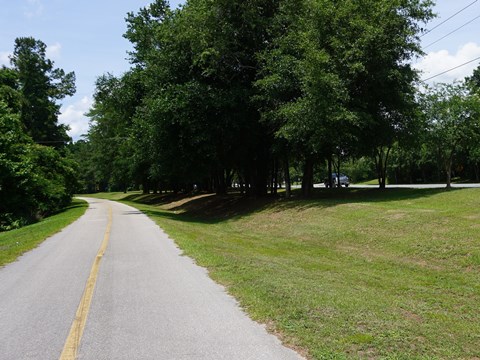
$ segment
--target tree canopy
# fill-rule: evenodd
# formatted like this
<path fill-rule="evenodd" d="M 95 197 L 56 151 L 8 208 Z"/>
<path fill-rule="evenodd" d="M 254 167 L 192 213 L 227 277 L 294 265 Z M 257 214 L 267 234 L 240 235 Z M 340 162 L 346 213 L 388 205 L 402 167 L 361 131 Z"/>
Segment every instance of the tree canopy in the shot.
<path fill-rule="evenodd" d="M 14 51 L 11 59 L 12 69 L 17 75 L 16 84 L 21 95 L 20 110 L 20 118 L 28 133 L 35 142 L 52 146 L 61 146 L 70 140 L 67 134 L 67 126 L 58 124 L 59 106 L 56 101 L 75 94 L 75 73 L 65 73 L 63 69 L 54 68 L 54 63 L 46 57 L 46 46 L 42 41 L 30 38 L 16 38 Z"/>
<path fill-rule="evenodd" d="M 411 132 L 418 110 L 415 99 L 416 73 L 409 64 L 409 60 L 420 54 L 419 39 L 422 24 L 432 18 L 432 1 L 324 0 L 256 0 L 252 1 L 190 0 L 180 9 L 171 9 L 167 1 L 159 0 L 127 16 L 126 38 L 134 44 L 131 54 L 132 69 L 121 78 L 99 77 L 88 141 L 103 164 L 103 175 L 94 181 L 124 188 L 131 184 L 141 185 L 145 191 L 167 189 L 176 190 L 198 188 L 224 193 L 228 186 L 236 185 L 245 193 L 263 195 L 289 180 L 291 165 L 303 168 L 303 187 L 305 196 L 312 191 L 315 165 L 325 161 L 339 169 L 344 159 L 371 155 L 375 160 L 380 185 L 385 186 L 388 157 L 393 146 Z M 120 169 L 120 176 L 108 168 Z"/>

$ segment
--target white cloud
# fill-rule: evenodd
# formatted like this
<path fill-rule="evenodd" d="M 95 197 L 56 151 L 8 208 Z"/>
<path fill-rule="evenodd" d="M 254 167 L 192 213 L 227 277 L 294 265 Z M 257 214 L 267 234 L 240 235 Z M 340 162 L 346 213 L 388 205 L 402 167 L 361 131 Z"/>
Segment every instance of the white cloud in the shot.
<path fill-rule="evenodd" d="M 431 52 L 414 65 L 415 68 L 422 71 L 421 79 L 426 79 L 466 63 L 480 56 L 480 46 L 473 42 L 469 42 L 458 49 L 458 51 L 454 54 L 450 54 L 447 50 L 443 50 L 436 52 Z M 456 80 L 463 80 L 466 76 L 470 76 L 475 68 L 479 67 L 480 60 L 471 63 L 448 72 L 428 81 L 428 83 L 439 82 L 452 82 Z"/>
<path fill-rule="evenodd" d="M 9 58 L 12 54 L 9 52 L 0 52 L 0 66 L 5 65 L 5 66 L 9 66 L 10 64 L 10 60 Z"/>
<path fill-rule="evenodd" d="M 74 142 L 80 139 L 81 135 L 86 134 L 89 128 L 89 120 L 84 114 L 89 111 L 93 103 L 89 97 L 85 96 L 81 100 L 67 106 L 63 106 L 60 111 L 59 122 L 67 125 L 70 127 L 70 131 L 67 133 L 73 138 Z"/>
<path fill-rule="evenodd" d="M 59 58 L 60 56 L 61 51 L 62 47 L 60 43 L 56 42 L 55 44 L 49 45 L 47 46 L 46 53 L 46 57 L 50 59 L 55 60 Z"/>
<path fill-rule="evenodd" d="M 32 18 L 41 16 L 43 13 L 44 7 L 41 1 L 42 0 L 27 0 L 26 3 L 28 3 L 24 7 L 24 16 L 30 19 Z"/>

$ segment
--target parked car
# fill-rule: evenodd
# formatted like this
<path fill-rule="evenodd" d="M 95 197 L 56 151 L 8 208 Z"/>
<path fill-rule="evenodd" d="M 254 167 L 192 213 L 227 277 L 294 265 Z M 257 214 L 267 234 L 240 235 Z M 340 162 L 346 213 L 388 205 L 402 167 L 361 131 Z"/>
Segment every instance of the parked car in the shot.
<path fill-rule="evenodd" d="M 344 174 L 340 173 L 339 176 L 340 182 L 340 186 L 343 186 L 348 187 L 350 184 L 348 176 Z M 332 185 L 333 187 L 337 187 L 338 185 L 338 174 L 336 173 L 332 173 Z M 329 187 L 328 177 L 324 181 L 325 187 Z"/>

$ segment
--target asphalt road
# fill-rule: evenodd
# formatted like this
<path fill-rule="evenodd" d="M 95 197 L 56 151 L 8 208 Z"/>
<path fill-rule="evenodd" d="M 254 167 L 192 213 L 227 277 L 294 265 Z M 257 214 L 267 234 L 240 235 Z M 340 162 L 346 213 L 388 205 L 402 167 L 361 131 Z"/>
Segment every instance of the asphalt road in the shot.
<path fill-rule="evenodd" d="M 184 256 L 159 227 L 137 210 L 122 204 L 103 200 L 89 199 L 90 207 L 82 218 L 15 262 L 0 269 L 0 360 L 45 359 L 68 359 L 76 357 L 64 356 L 67 340 L 72 338 L 72 325 L 84 317 L 86 321 L 82 332 L 73 336 L 77 359 L 143 359 L 167 360 L 184 359 L 272 360 L 303 359 L 297 353 L 284 347 L 276 337 L 267 333 L 264 327 L 250 320 L 223 288 L 212 281 L 205 270 L 195 265 L 191 259 Z M 91 303 L 84 299 L 91 289 Z M 99 272 L 93 271 L 96 258 Z M 103 243 L 106 247 L 104 253 L 99 252 Z"/>
<path fill-rule="evenodd" d="M 386 185 L 386 188 L 400 188 L 421 189 L 435 189 L 446 188 L 446 184 L 400 184 L 396 185 Z M 456 183 L 452 184 L 452 188 L 480 188 L 480 183 L 466 183 L 464 184 Z M 368 185 L 350 184 L 350 188 L 361 188 L 365 189 L 372 188 L 378 188 L 378 185 Z M 315 184 L 314 187 L 317 188 L 325 188 L 325 186 L 322 182 L 322 184 Z"/>

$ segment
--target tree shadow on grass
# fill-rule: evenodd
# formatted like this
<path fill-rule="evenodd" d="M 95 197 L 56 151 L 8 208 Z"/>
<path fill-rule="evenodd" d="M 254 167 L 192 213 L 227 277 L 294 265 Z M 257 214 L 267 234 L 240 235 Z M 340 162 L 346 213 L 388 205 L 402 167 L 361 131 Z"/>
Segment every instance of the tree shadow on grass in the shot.
<path fill-rule="evenodd" d="M 197 195 L 151 194 L 142 195 L 138 194 L 129 195 L 121 200 L 157 207 L 159 209 L 144 209 L 143 211 L 148 215 L 167 218 L 179 221 L 213 224 L 244 217 L 262 211 L 280 212 L 290 210 L 300 213 L 310 208 L 325 209 L 343 204 L 374 203 L 408 200 L 430 197 L 439 194 L 445 193 L 445 189 L 343 189 L 315 189 L 311 198 L 302 198 L 299 190 L 293 192 L 293 196 L 288 199 L 281 195 L 277 196 L 268 196 L 261 198 L 254 198 L 246 197 L 238 193 L 234 193 L 226 195 L 204 194 Z M 451 192 L 461 190 L 452 188 Z"/>

